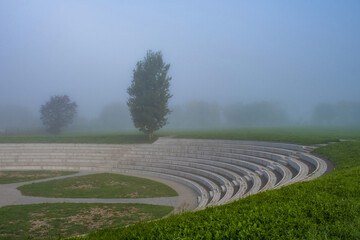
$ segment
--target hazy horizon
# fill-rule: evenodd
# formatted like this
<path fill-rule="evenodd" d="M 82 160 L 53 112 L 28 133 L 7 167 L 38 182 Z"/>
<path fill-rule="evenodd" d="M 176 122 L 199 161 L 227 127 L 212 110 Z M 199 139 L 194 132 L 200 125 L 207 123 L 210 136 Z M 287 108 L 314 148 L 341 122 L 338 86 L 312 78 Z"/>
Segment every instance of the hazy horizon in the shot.
<path fill-rule="evenodd" d="M 142 60 L 148 49 L 162 52 L 165 62 L 171 64 L 169 74 L 172 78 L 170 90 L 174 97 L 170 101 L 171 106 L 182 105 L 192 101 L 215 103 L 221 106 L 236 104 L 250 105 L 255 102 L 277 102 L 288 114 L 290 119 L 301 121 L 310 121 L 315 108 L 322 103 L 336 105 L 341 102 L 360 102 L 360 1 L 354 1 L 176 1 L 65 1 L 13 0 L 0 2 L 0 106 L 17 105 L 27 108 L 36 115 L 42 105 L 53 95 L 66 94 L 79 105 L 79 116 L 91 119 L 97 118 L 106 105 L 119 102 L 125 103 L 128 96 L 126 90 L 130 84 L 136 62 Z"/>

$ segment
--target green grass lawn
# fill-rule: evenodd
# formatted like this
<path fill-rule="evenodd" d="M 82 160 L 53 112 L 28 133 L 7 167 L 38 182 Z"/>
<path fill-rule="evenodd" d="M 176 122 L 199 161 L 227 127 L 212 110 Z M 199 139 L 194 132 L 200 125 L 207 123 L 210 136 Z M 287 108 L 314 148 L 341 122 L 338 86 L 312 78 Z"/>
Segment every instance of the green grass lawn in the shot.
<path fill-rule="evenodd" d="M 335 169 L 328 174 L 312 181 L 298 183 L 276 190 L 266 191 L 226 205 L 208 208 L 202 211 L 179 214 L 154 222 L 138 223 L 125 228 L 120 228 L 100 230 L 78 239 L 360 239 L 360 141 L 338 143 L 319 148 L 315 152 L 332 160 L 335 164 Z"/>
<path fill-rule="evenodd" d="M 49 181 L 24 185 L 18 188 L 23 195 L 47 197 L 68 198 L 137 198 L 162 197 L 177 196 L 177 193 L 171 188 L 164 184 L 147 179 L 117 174 L 105 173 L 101 173 L 99 174 L 94 174 Z"/>
<path fill-rule="evenodd" d="M 146 221 L 163 217 L 167 215 L 172 211 L 173 207 L 138 204 L 97 204 L 58 203 L 54 204 L 38 204 L 32 205 L 10 206 L 0 208 L 0 239 L 8 240 L 11 239 L 44 239 L 75 236 L 79 235 L 102 228 L 118 226 L 125 226 L 140 221 Z"/>
<path fill-rule="evenodd" d="M 151 141 L 148 140 L 148 136 L 143 134 L 134 132 L 128 133 L 120 133 L 116 134 L 114 133 L 92 134 L 72 134 L 50 135 L 46 134 L 40 135 L 18 135 L 4 136 L 0 136 L 0 143 L 87 143 L 110 144 L 127 144 L 150 143 L 157 139 L 156 138 Z"/>
<path fill-rule="evenodd" d="M 340 138 L 360 140 L 360 127 L 284 127 L 280 128 L 252 128 L 232 129 L 224 128 L 226 129 L 182 130 L 166 130 L 160 131 L 158 135 L 163 136 L 173 136 L 177 138 L 187 138 L 210 139 L 219 139 L 242 140 L 254 140 L 265 141 L 286 142 L 304 144 L 313 144 L 333 142 L 338 141 Z"/>
<path fill-rule="evenodd" d="M 246 140 L 274 141 L 281 142 L 289 142 L 305 144 L 327 143 L 328 142 L 338 141 L 339 138 L 354 139 L 360 140 L 360 127 L 284 127 L 280 128 L 250 128 L 232 129 L 226 128 L 222 129 L 182 130 L 162 130 L 156 133 L 153 141 L 149 141 L 147 135 L 137 132 L 83 134 L 65 133 L 58 136 L 50 135 L 22 135 L 0 136 L 0 143 L 93 143 L 116 144 L 126 144 L 149 143 L 156 141 L 158 136 L 174 136 L 180 138 L 221 139 Z"/>
<path fill-rule="evenodd" d="M 7 184 L 11 183 L 24 182 L 33 180 L 42 179 L 61 176 L 74 174 L 77 172 L 65 171 L 60 171 L 40 170 L 31 170 L 27 171 L 0 171 L 0 184 Z"/>

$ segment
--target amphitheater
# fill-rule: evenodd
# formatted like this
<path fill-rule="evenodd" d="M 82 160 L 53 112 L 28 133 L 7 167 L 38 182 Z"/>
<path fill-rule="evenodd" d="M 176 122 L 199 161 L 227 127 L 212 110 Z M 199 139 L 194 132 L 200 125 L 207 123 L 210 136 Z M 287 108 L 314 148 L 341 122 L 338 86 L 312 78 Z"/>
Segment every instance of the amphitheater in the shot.
<path fill-rule="evenodd" d="M 160 138 L 153 144 L 120 145 L 112 144 L 0 144 L 0 170 L 33 170 L 37 169 L 56 170 L 75 170 L 85 174 L 96 172 L 110 172 L 131 175 L 153 179 L 163 182 L 174 188 L 180 194 L 175 203 L 169 204 L 179 208 L 183 207 L 191 210 L 199 210 L 211 206 L 224 204 L 259 192 L 277 188 L 297 182 L 311 180 L 324 174 L 328 168 L 327 162 L 320 158 L 309 153 L 317 146 L 306 146 L 284 143 L 253 141 L 227 140 L 211 140 L 164 138 Z"/>

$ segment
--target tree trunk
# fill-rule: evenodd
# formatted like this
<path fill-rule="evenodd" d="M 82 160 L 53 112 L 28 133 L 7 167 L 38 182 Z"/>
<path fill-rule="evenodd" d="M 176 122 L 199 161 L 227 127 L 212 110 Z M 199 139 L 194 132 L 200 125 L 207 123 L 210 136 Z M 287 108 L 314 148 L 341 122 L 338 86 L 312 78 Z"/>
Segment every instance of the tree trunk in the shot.
<path fill-rule="evenodd" d="M 153 132 L 149 133 L 149 140 L 151 141 L 153 137 L 153 133 L 151 133 Z"/>

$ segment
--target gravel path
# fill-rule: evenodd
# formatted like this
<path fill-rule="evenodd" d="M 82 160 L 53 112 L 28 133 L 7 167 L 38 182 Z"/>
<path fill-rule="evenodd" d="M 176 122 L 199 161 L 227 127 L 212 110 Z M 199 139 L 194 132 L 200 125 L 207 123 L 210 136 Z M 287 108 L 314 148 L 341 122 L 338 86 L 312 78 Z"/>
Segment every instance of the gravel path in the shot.
<path fill-rule="evenodd" d="M 151 177 L 137 176 L 161 182 L 173 188 L 179 195 L 179 197 L 171 197 L 149 198 L 136 198 L 128 199 L 130 198 L 110 199 L 76 198 L 50 198 L 26 196 L 21 195 L 21 192 L 17 188 L 22 185 L 60 179 L 77 176 L 81 176 L 95 173 L 93 172 L 80 172 L 75 174 L 38 180 L 35 180 L 26 182 L 7 184 L 0 184 L 0 207 L 11 205 L 36 204 L 43 203 L 60 203 L 64 202 L 81 203 L 137 203 L 172 206 L 175 208 L 174 212 L 180 212 L 186 210 L 190 210 L 196 208 L 196 194 L 190 189 L 180 184 L 160 178 Z"/>

